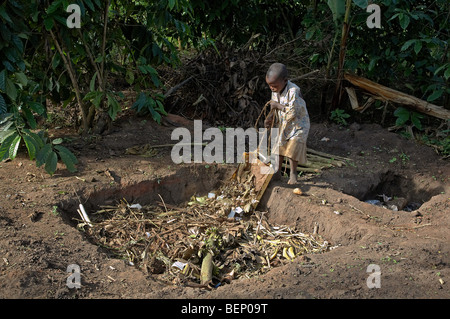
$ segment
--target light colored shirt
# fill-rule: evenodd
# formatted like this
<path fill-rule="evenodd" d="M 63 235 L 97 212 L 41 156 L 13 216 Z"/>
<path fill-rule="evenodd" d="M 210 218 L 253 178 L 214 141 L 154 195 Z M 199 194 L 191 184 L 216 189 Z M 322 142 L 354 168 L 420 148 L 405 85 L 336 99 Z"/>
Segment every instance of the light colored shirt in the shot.
<path fill-rule="evenodd" d="M 280 93 L 272 92 L 272 97 L 271 99 L 283 105 L 284 107 L 283 111 L 278 111 L 280 123 L 279 127 L 278 144 L 280 146 L 284 145 L 289 140 L 295 139 L 302 143 L 306 143 L 310 128 L 310 121 L 308 112 L 306 107 L 306 103 L 303 98 L 300 88 L 295 84 L 288 80 L 285 89 Z"/>

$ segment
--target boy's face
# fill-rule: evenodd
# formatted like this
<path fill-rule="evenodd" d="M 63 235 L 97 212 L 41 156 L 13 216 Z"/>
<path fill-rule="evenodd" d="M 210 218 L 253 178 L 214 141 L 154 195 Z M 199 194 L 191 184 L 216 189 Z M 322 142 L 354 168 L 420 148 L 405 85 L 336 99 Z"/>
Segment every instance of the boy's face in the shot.
<path fill-rule="evenodd" d="M 285 78 L 278 78 L 274 79 L 269 77 L 266 77 L 266 82 L 269 86 L 272 92 L 279 93 L 283 90 L 287 82 L 287 79 Z"/>

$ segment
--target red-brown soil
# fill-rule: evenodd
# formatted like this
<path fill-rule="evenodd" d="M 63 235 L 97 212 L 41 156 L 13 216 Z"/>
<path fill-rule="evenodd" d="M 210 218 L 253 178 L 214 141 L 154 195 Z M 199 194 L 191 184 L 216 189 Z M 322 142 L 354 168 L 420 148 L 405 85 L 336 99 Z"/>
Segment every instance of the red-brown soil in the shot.
<path fill-rule="evenodd" d="M 308 142 L 312 149 L 350 158 L 352 165 L 329 169 L 319 175 L 301 174 L 299 186 L 305 195 L 295 195 L 285 179 L 270 184 L 258 209 L 268 211 L 269 222 L 294 226 L 303 231 L 312 233 L 314 229 L 335 248 L 323 254 L 307 254 L 259 276 L 237 279 L 214 290 L 166 285 L 153 275 L 147 275 L 122 260 L 114 259 L 104 250 L 90 242 L 72 221 L 79 203 L 86 205 L 87 210 L 125 198 L 138 202 L 157 200 L 159 194 L 169 203 L 180 204 L 196 192 L 208 192 L 236 167 L 232 165 L 174 164 L 170 158 L 170 148 L 161 148 L 156 156 L 147 158 L 125 154 L 125 149 L 134 145 L 176 143 L 169 138 L 174 127 L 160 126 L 149 120 L 132 116 L 125 116 L 115 123 L 115 130 L 108 135 L 83 139 L 69 130 L 50 130 L 51 135 L 74 138 L 67 146 L 73 150 L 80 162 L 77 173 L 71 174 L 61 164 L 53 178 L 22 153 L 13 161 L 0 163 L 0 298 L 104 298 L 108 299 L 143 298 L 200 298 L 205 299 L 228 298 L 280 299 L 307 298 L 327 299 L 406 298 L 449 298 L 450 272 L 450 211 L 449 164 L 428 147 L 403 138 L 377 125 L 364 124 L 359 127 L 341 128 L 335 125 L 313 124 Z M 363 202 L 383 191 L 424 204 L 419 209 L 412 211 L 393 211 Z M 81 266 L 81 289 L 69 289 L 66 284 L 67 268 L 71 263 Z M 380 288 L 368 288 L 369 264 L 377 264 L 381 269 Z M 320 141 L 327 136 L 329 141 Z"/>

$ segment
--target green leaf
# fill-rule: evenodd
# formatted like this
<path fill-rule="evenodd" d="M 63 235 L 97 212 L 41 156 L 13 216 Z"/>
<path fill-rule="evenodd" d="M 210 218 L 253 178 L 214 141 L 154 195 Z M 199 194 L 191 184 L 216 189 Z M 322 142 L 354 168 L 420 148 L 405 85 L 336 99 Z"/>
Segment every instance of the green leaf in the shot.
<path fill-rule="evenodd" d="M 61 6 L 61 0 L 55 0 L 57 1 L 53 1 L 49 7 L 47 8 L 46 13 L 50 15 L 54 13 L 58 8 L 59 7 Z"/>
<path fill-rule="evenodd" d="M 54 24 L 54 20 L 51 18 L 47 18 L 45 19 L 44 20 L 44 25 L 47 31 L 51 30 L 53 28 Z"/>
<path fill-rule="evenodd" d="M 51 64 L 53 69 L 56 69 L 60 63 L 61 61 L 61 56 L 56 52 L 53 57 Z"/>
<path fill-rule="evenodd" d="M 4 142 L 2 141 L 6 141 L 6 139 L 17 131 L 16 129 L 5 129 L 1 131 L 0 132 L 0 144 Z M 11 126 L 8 124 L 12 124 L 11 122 L 7 124 L 7 126 Z"/>
<path fill-rule="evenodd" d="M 157 100 L 156 101 L 156 102 L 158 106 L 157 111 L 164 115 L 167 115 L 167 113 L 164 108 L 164 106 L 161 101 Z"/>
<path fill-rule="evenodd" d="M 98 93 L 98 91 L 92 91 L 90 92 L 89 92 L 84 96 L 83 101 L 90 100 L 94 99 L 97 95 Z"/>
<path fill-rule="evenodd" d="M 366 9 L 368 5 L 368 0 L 353 0 L 354 5 L 355 4 L 362 9 Z"/>
<path fill-rule="evenodd" d="M 104 96 L 104 92 L 98 92 L 97 96 L 94 98 L 92 102 L 96 108 L 99 108 L 100 106 L 100 104 Z"/>
<path fill-rule="evenodd" d="M 88 93 L 87 93 L 83 99 L 84 100 L 88 100 L 92 101 L 93 105 L 97 108 L 99 108 L 100 104 L 105 93 L 100 91 L 92 91 Z"/>
<path fill-rule="evenodd" d="M 107 94 L 108 104 L 108 113 L 113 121 L 116 117 L 118 112 L 122 109 L 121 108 L 118 102 L 114 96 L 110 94 Z"/>
<path fill-rule="evenodd" d="M 407 109 L 403 107 L 399 107 L 395 110 L 394 114 L 395 116 L 400 117 L 405 115 L 409 117 L 410 111 Z"/>
<path fill-rule="evenodd" d="M 146 73 L 148 72 L 145 66 L 139 65 L 138 67 L 140 71 L 144 74 L 148 74 Z"/>
<path fill-rule="evenodd" d="M 402 126 L 406 123 L 408 119 L 405 119 L 407 120 L 401 118 L 397 118 L 396 123 L 395 121 L 396 126 Z"/>
<path fill-rule="evenodd" d="M 378 59 L 377 58 L 373 58 L 373 60 L 372 58 L 368 66 L 368 70 L 371 71 L 374 69 L 378 61 Z"/>
<path fill-rule="evenodd" d="M 0 160 L 2 160 L 8 157 L 9 156 L 9 152 L 8 152 L 12 143 L 17 137 L 17 136 L 21 137 L 20 136 L 16 130 L 15 132 L 4 139 L 0 147 Z"/>
<path fill-rule="evenodd" d="M 346 7 L 346 1 L 344 0 L 328 0 L 327 2 L 329 7 L 331 10 L 333 15 L 333 19 L 336 24 L 337 24 L 338 21 L 344 16 Z"/>
<path fill-rule="evenodd" d="M 20 39 L 17 35 L 13 34 L 11 36 L 11 40 L 12 42 L 16 47 L 19 51 L 19 52 L 23 52 L 23 44 L 21 39 L 20 41 Z"/>
<path fill-rule="evenodd" d="M 11 40 L 11 32 L 8 27 L 4 24 L 0 24 L 0 34 L 4 41 L 6 42 Z"/>
<path fill-rule="evenodd" d="M 69 157 L 71 161 L 75 164 L 79 163 L 76 157 L 70 150 L 65 147 L 61 145 L 55 145 L 54 147 L 58 152 L 59 153 L 63 153 L 68 157 Z"/>
<path fill-rule="evenodd" d="M 310 30 L 306 32 L 305 37 L 306 40 L 310 40 L 313 36 L 315 32 L 315 30 Z M 317 55 L 318 57 L 318 54 Z"/>
<path fill-rule="evenodd" d="M 62 6 L 65 11 L 66 9 L 69 5 L 69 4 L 68 0 L 62 0 Z"/>
<path fill-rule="evenodd" d="M 7 13 L 5 8 L 2 4 L 0 7 L 0 17 L 1 17 L 5 20 L 10 23 L 14 23 L 13 22 Z"/>
<path fill-rule="evenodd" d="M 76 172 L 77 170 L 74 164 L 70 159 L 65 153 L 59 153 L 59 155 L 62 161 L 70 172 Z"/>
<path fill-rule="evenodd" d="M 63 139 L 61 138 L 57 138 L 53 140 L 52 143 L 54 145 L 58 145 L 62 143 L 63 141 Z"/>
<path fill-rule="evenodd" d="M 390 21 L 394 19 L 400 15 L 400 13 L 397 13 L 393 15 L 388 21 Z"/>
<path fill-rule="evenodd" d="M 128 84 L 131 85 L 133 84 L 135 79 L 134 74 L 135 73 L 131 70 L 127 69 L 125 76 L 125 79 Z"/>
<path fill-rule="evenodd" d="M 11 113 L 2 113 L 4 114 L 0 114 L 0 125 L 1 125 L 5 123 L 12 123 L 11 118 L 12 120 L 14 115 Z M 5 128 L 3 127 L 0 128 L 1 130 L 5 130 Z"/>
<path fill-rule="evenodd" d="M 17 130 L 13 127 L 12 129 L 11 127 L 15 123 L 12 121 L 6 121 L 6 123 L 0 127 L 0 145 L 3 141 L 3 140 L 14 132 Z"/>
<path fill-rule="evenodd" d="M 404 14 L 400 14 L 399 17 L 400 21 L 400 25 L 404 31 L 407 28 L 410 22 L 410 17 L 408 15 Z"/>
<path fill-rule="evenodd" d="M 28 135 L 23 135 L 23 137 L 26 147 L 27 148 L 30 160 L 33 160 L 36 156 L 36 142 Z"/>
<path fill-rule="evenodd" d="M 422 125 L 420 119 L 421 117 L 419 113 L 413 112 L 411 115 L 411 121 L 416 128 L 420 130 L 422 130 Z"/>
<path fill-rule="evenodd" d="M 24 136 L 28 136 L 31 137 L 32 140 L 35 145 L 36 149 L 36 151 L 40 150 L 45 144 L 42 138 L 37 134 L 32 132 L 28 129 L 23 129 L 24 134 L 25 132 Z"/>
<path fill-rule="evenodd" d="M 45 169 L 48 174 L 53 175 L 56 170 L 57 166 L 58 159 L 57 155 L 54 151 L 50 151 L 45 161 Z"/>
<path fill-rule="evenodd" d="M 5 69 L 0 72 L 0 91 L 1 91 L 5 92 L 6 90 L 6 71 Z"/>
<path fill-rule="evenodd" d="M 162 53 L 161 49 L 157 43 L 155 41 L 152 45 L 152 52 L 153 56 L 157 57 L 161 57 Z"/>
<path fill-rule="evenodd" d="M 28 83 L 28 79 L 26 75 L 22 72 L 19 72 L 15 73 L 15 75 L 18 81 L 24 86 L 26 86 Z"/>
<path fill-rule="evenodd" d="M 42 166 L 45 163 L 48 156 L 51 151 L 52 153 L 52 145 L 50 144 L 46 144 L 37 152 L 36 157 L 36 163 L 38 167 Z"/>
<path fill-rule="evenodd" d="M 3 97 L 1 93 L 0 95 L 0 114 L 4 114 L 7 113 L 7 106 L 6 102 Z"/>
<path fill-rule="evenodd" d="M 28 123 L 32 129 L 35 129 L 37 125 L 36 121 L 33 114 L 30 110 L 31 109 L 26 108 L 22 108 L 22 112 L 23 112 Z"/>
<path fill-rule="evenodd" d="M 132 109 L 136 109 L 138 113 L 141 112 L 143 107 L 145 106 L 147 97 L 145 93 L 143 92 L 141 92 L 135 102 L 132 106 Z"/>
<path fill-rule="evenodd" d="M 397 108 L 393 115 L 397 117 L 396 124 L 398 126 L 402 126 L 409 120 L 411 112 L 405 108 L 401 107 L 399 107 L 400 108 Z"/>
<path fill-rule="evenodd" d="M 32 110 L 38 114 L 41 115 L 45 112 L 45 109 L 42 103 L 36 102 L 29 102 L 28 104 L 31 110 Z"/>
<path fill-rule="evenodd" d="M 18 59 L 19 58 L 17 52 L 12 47 L 8 47 L 10 48 L 3 50 L 3 52 L 7 59 L 12 63 L 16 63 L 16 62 Z"/>
<path fill-rule="evenodd" d="M 21 137 L 18 133 L 17 135 L 12 142 L 9 149 L 9 158 L 12 160 L 14 160 L 17 154 L 17 153 L 21 139 Z"/>
<path fill-rule="evenodd" d="M 6 80 L 6 90 L 5 90 L 8 97 L 13 101 L 15 101 L 17 97 L 17 90 L 15 85 L 8 77 Z"/>
<path fill-rule="evenodd" d="M 148 101 L 149 105 L 148 106 L 148 110 L 149 110 L 152 117 L 159 125 L 161 120 L 161 116 L 155 109 L 156 103 L 154 99 L 153 98 L 149 98 Z"/>
<path fill-rule="evenodd" d="M 40 13 L 39 11 L 36 11 L 32 13 L 31 17 L 33 22 L 37 22 L 38 21 L 38 17 Z"/>
<path fill-rule="evenodd" d="M 434 71 L 434 75 L 436 75 L 444 69 L 446 68 L 450 68 L 450 64 L 448 63 L 446 64 L 445 64 L 441 66 Z"/>
<path fill-rule="evenodd" d="M 449 66 L 444 73 L 444 76 L 447 81 L 450 77 L 450 64 Z"/>
<path fill-rule="evenodd" d="M 421 50 L 422 48 L 422 41 L 418 40 L 415 43 L 414 50 L 417 55 Z"/>
<path fill-rule="evenodd" d="M 13 72 L 15 71 L 15 69 L 12 64 L 8 61 L 7 60 L 3 60 L 2 63 L 8 71 Z"/>
<path fill-rule="evenodd" d="M 90 9 L 90 10 L 95 11 L 95 10 L 94 6 L 91 0 L 84 0 L 84 4 L 85 2 L 86 4 Z"/>
<path fill-rule="evenodd" d="M 407 50 L 411 45 L 417 41 L 416 39 L 412 39 L 407 41 L 403 44 L 403 45 L 400 50 L 403 51 Z"/>
<path fill-rule="evenodd" d="M 62 146 L 58 145 L 54 147 L 57 151 L 62 161 L 70 172 L 76 172 L 77 170 L 75 166 L 78 162 L 75 156 L 66 148 Z"/>
<path fill-rule="evenodd" d="M 157 69 L 155 69 L 149 65 L 146 65 L 144 66 L 145 68 L 148 72 L 150 74 L 158 75 L 157 71 L 155 70 Z"/>
<path fill-rule="evenodd" d="M 151 72 L 151 77 L 152 81 L 155 86 L 155 87 L 159 87 L 160 85 L 160 81 L 157 75 L 156 75 L 152 73 Z"/>
<path fill-rule="evenodd" d="M 443 89 L 439 89 L 441 90 L 437 90 L 432 93 L 427 99 L 428 102 L 434 101 L 435 100 L 439 98 L 440 98 L 444 91 Z"/>
<path fill-rule="evenodd" d="M 95 84 L 97 73 L 96 71 L 91 79 L 90 84 L 90 91 L 95 91 Z"/>

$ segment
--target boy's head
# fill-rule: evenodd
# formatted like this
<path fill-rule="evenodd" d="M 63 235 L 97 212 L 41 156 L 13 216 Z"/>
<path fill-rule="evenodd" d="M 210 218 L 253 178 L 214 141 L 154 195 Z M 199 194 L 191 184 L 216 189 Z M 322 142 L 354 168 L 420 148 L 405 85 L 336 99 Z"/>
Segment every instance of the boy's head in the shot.
<path fill-rule="evenodd" d="M 281 63 L 273 63 L 269 68 L 266 74 L 266 82 L 269 86 L 272 92 L 279 93 L 284 89 L 288 80 L 288 74 L 287 69 L 285 65 Z"/>

